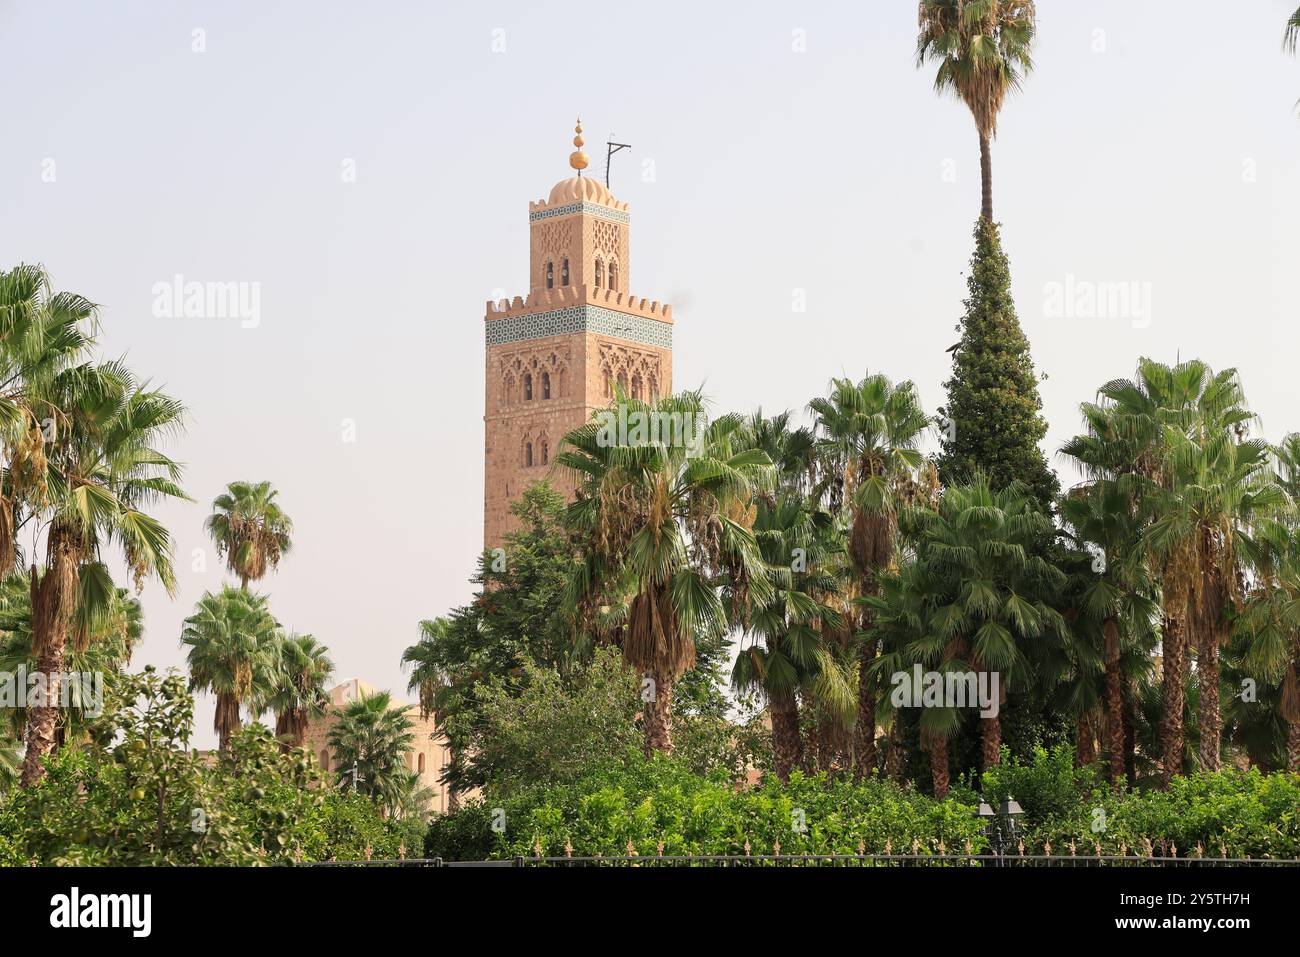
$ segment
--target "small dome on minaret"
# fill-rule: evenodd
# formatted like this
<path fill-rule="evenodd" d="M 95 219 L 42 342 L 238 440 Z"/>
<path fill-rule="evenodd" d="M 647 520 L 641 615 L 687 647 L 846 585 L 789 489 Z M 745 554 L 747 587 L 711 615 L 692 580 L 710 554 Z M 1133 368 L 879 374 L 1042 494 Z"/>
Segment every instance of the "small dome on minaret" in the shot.
<path fill-rule="evenodd" d="M 581 201 L 592 202 L 615 207 L 617 202 L 610 191 L 598 180 L 588 177 L 575 176 L 561 181 L 552 188 L 547 203 L 552 206 Z"/>

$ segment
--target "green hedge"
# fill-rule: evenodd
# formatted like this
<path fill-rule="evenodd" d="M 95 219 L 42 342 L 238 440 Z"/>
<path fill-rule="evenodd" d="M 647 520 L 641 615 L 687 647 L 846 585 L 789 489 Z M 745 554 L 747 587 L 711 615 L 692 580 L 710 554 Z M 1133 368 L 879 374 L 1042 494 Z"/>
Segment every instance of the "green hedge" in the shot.
<path fill-rule="evenodd" d="M 787 786 L 772 778 L 761 789 L 737 790 L 723 774 L 704 776 L 692 773 L 682 762 L 658 755 L 648 760 L 632 751 L 622 764 L 593 771 L 570 784 L 530 789 L 473 803 L 459 811 L 433 820 L 426 837 L 426 855 L 455 860 L 533 856 L 539 844 L 544 856 L 564 856 L 568 843 L 574 856 L 624 855 L 629 843 L 639 855 L 670 855 L 744 855 L 747 840 L 753 855 L 780 854 L 839 854 L 909 852 L 915 839 L 921 853 L 962 853 L 968 840 L 977 853 L 986 846 L 971 804 L 955 800 L 937 802 L 913 791 L 875 780 L 860 784 L 795 773 Z"/>
<path fill-rule="evenodd" d="M 1205 856 L 1216 856 L 1300 859 L 1300 775 L 1283 772 L 1269 774 L 1233 769 L 1174 778 L 1168 791 L 1112 789 L 1096 768 L 1073 768 L 1073 752 L 1065 747 L 1049 752 L 1039 750 L 1030 761 L 1017 762 L 1004 752 L 1002 764 L 983 775 L 984 796 L 994 803 L 1012 794 L 1025 810 L 1026 852 L 1040 853 L 1049 842 L 1054 853 L 1069 854 L 1072 840 L 1078 854 L 1095 854 L 1099 845 L 1103 854 L 1146 853 L 1144 839 L 1150 842 L 1156 855 L 1194 855 L 1199 844 Z"/>

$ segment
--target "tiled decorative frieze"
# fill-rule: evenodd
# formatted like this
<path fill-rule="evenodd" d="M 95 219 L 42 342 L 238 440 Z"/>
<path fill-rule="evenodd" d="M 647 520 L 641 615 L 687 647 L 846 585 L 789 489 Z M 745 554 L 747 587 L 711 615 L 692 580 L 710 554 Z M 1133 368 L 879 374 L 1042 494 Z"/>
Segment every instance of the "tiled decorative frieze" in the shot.
<path fill-rule="evenodd" d="M 486 344 L 490 346 L 531 339 L 588 332 L 615 337 L 667 349 L 672 349 L 672 324 L 642 316 L 633 315 L 594 305 L 576 305 L 553 311 L 492 319 L 486 322 Z"/>
<path fill-rule="evenodd" d="M 583 201 L 575 203 L 533 211 L 529 213 L 530 222 L 560 217 L 578 213 L 590 214 L 600 218 L 627 225 L 630 221 L 630 214 L 626 211 L 617 210 L 598 204 Z"/>

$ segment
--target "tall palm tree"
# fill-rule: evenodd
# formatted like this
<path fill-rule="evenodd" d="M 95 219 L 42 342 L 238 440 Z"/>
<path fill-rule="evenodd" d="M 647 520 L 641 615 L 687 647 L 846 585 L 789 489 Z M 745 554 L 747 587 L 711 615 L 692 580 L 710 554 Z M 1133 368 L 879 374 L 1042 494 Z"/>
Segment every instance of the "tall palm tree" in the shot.
<path fill-rule="evenodd" d="M 1155 500 L 1158 514 L 1146 533 L 1151 549 L 1164 560 L 1168 574 L 1180 580 L 1179 590 L 1186 592 L 1197 657 L 1197 673 L 1200 692 L 1200 763 L 1205 770 L 1218 771 L 1221 761 L 1220 651 L 1230 637 L 1232 616 L 1242 609 L 1242 582 L 1254 563 L 1256 527 L 1282 502 L 1278 488 L 1271 483 L 1269 448 L 1263 441 L 1241 438 L 1241 431 L 1235 428 L 1244 413 L 1239 387 L 1234 387 L 1228 406 L 1208 409 L 1190 437 L 1175 433 L 1168 434 L 1172 481 Z"/>
<path fill-rule="evenodd" d="M 218 554 L 226 556 L 229 569 L 240 578 L 241 587 L 247 590 L 249 580 L 260 581 L 268 571 L 277 568 L 280 560 L 291 548 L 292 521 L 275 500 L 279 494 L 268 481 L 253 483 L 239 481 L 228 484 L 226 491 L 214 500 L 212 513 L 205 522 L 205 527 L 216 543 Z"/>
<path fill-rule="evenodd" d="M 82 565 L 98 561 L 106 544 L 118 545 L 139 589 L 147 576 L 155 576 L 171 592 L 174 586 L 170 535 L 161 522 L 141 509 L 166 498 L 189 499 L 177 483 L 182 469 L 158 448 L 158 443 L 180 431 L 185 409 L 178 400 L 141 382 L 120 362 L 72 367 L 56 375 L 43 392 L 49 408 L 57 410 L 50 440 L 43 446 L 45 503 L 37 513 L 47 524 L 44 552 L 46 571 L 37 579 L 33 565 L 33 649 L 38 659 L 38 670 L 46 674 L 49 703 L 30 709 L 22 785 L 33 786 L 44 775 L 43 758 L 53 748 L 58 715 L 56 696 L 65 651 L 76 608 Z"/>
<path fill-rule="evenodd" d="M 1274 450 L 1276 465 L 1274 485 L 1283 498 L 1275 515 L 1260 523 L 1255 581 L 1245 602 L 1238 629 L 1243 661 L 1250 675 L 1277 683 L 1276 710 L 1285 727 L 1285 767 L 1290 771 L 1300 771 L 1300 535 L 1300 433 L 1291 433 Z"/>
<path fill-rule="evenodd" d="M 1189 477 L 1209 462 L 1204 451 L 1243 431 L 1253 418 L 1244 406 L 1235 370 L 1214 373 L 1203 361 L 1191 360 L 1171 366 L 1143 357 L 1133 378 L 1112 380 L 1098 389 L 1098 402 L 1081 405 L 1088 431 L 1067 443 L 1062 452 L 1076 459 L 1091 478 L 1115 480 L 1119 493 L 1129 498 L 1141 533 L 1140 543 L 1159 582 L 1162 608 L 1161 661 L 1163 704 L 1161 710 L 1162 774 L 1164 786 L 1183 769 L 1185 748 L 1184 712 L 1189 639 L 1198 643 L 1198 631 L 1210 626 L 1204 596 L 1218 602 L 1221 588 L 1200 589 L 1213 572 L 1214 548 L 1203 547 L 1220 541 L 1213 532 L 1197 546 L 1186 522 L 1199 506 Z M 1189 508 L 1178 518 L 1170 513 L 1181 501 Z"/>
<path fill-rule="evenodd" d="M 996 137 L 998 116 L 1008 92 L 1018 89 L 1033 65 L 1030 49 L 1036 32 L 1036 12 L 1033 0 L 921 0 L 919 7 L 919 32 L 916 54 L 918 68 L 929 62 L 938 62 L 934 85 L 938 93 L 951 93 L 964 102 L 974 117 L 979 137 L 982 192 L 981 215 L 985 221 L 993 222 L 990 142 Z"/>
<path fill-rule="evenodd" d="M 280 637 L 275 657 L 278 663 L 276 683 L 267 703 L 276 717 L 275 734 L 285 742 L 285 748 L 302 746 L 309 721 L 324 714 L 329 703 L 328 690 L 334 667 L 327 648 L 310 635 L 291 634 Z"/>
<path fill-rule="evenodd" d="M 207 592 L 199 601 L 193 614 L 185 620 L 180 643 L 186 647 L 191 690 L 209 692 L 216 696 L 214 724 L 221 750 L 228 749 L 231 738 L 241 725 L 241 709 L 259 714 L 273 697 L 279 667 L 280 627 L 268 609 L 266 596 L 227 586 L 217 593 Z"/>
<path fill-rule="evenodd" d="M 773 483 L 773 466 L 764 452 L 740 447 L 741 416 L 725 415 L 708 422 L 700 393 L 687 392 L 648 404 L 617 390 L 610 408 L 565 436 L 556 463 L 578 479 L 578 490 L 566 517 L 585 545 L 566 599 L 581 633 L 608 630 L 611 608 L 619 606 L 613 637 L 621 646 L 625 661 L 643 676 L 645 750 L 672 753 L 673 683 L 694 665 L 697 639 L 719 639 L 730 623 L 718 588 L 725 579 L 733 594 L 749 593 L 756 603 L 766 602 L 772 588 L 752 531 L 755 495 Z M 653 436 L 635 423 L 676 423 L 675 434 Z M 630 429 L 611 426 L 619 422 L 635 424 Z"/>
<path fill-rule="evenodd" d="M 418 774 L 407 767 L 405 758 L 414 746 L 413 724 L 404 707 L 395 705 L 387 692 L 380 692 L 351 702 L 337 713 L 337 718 L 329 732 L 328 743 L 335 756 L 338 787 L 365 794 L 389 813 L 396 813 L 406 805 L 418 784 Z"/>
<path fill-rule="evenodd" d="M 1298 9 L 1289 17 L 1284 34 L 1284 47 L 1290 52 L 1295 53 L 1297 45 L 1297 39 L 1300 38 L 1300 8 L 1296 8 Z"/>
<path fill-rule="evenodd" d="M 918 445 L 929 424 L 913 384 L 909 380 L 895 384 L 882 374 L 867 374 L 859 383 L 846 378 L 832 380 L 828 397 L 813 398 L 808 407 L 816 417 L 817 449 L 825 470 L 821 483 L 833 511 L 845 511 L 849 525 L 849 555 L 859 577 L 861 594 L 874 594 L 878 588 L 878 576 L 893 562 L 900 504 L 911 492 L 924 461 Z M 859 777 L 870 774 L 876 763 L 875 746 L 876 681 L 870 665 L 877 655 L 877 641 L 866 637 L 860 648 L 858 721 L 855 726 L 855 770 Z"/>
<path fill-rule="evenodd" d="M 46 452 L 60 412 L 51 405 L 52 381 L 80 359 L 92 343 L 96 327 L 97 306 L 77 294 L 53 291 L 50 278 L 40 266 L 21 265 L 0 273 L 0 451 L 4 468 L 0 475 L 0 575 L 6 574 L 15 566 L 17 533 L 20 522 L 47 503 Z"/>

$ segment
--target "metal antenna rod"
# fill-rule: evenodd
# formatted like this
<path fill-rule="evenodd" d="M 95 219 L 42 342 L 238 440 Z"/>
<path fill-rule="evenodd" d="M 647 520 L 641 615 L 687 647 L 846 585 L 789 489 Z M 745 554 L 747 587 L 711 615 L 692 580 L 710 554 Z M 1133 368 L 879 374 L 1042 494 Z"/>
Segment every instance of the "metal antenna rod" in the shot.
<path fill-rule="evenodd" d="M 623 149 L 631 149 L 631 144 L 619 143 L 609 140 L 607 144 L 606 180 L 605 184 L 608 190 L 610 187 L 610 161 L 613 154 Z"/>

